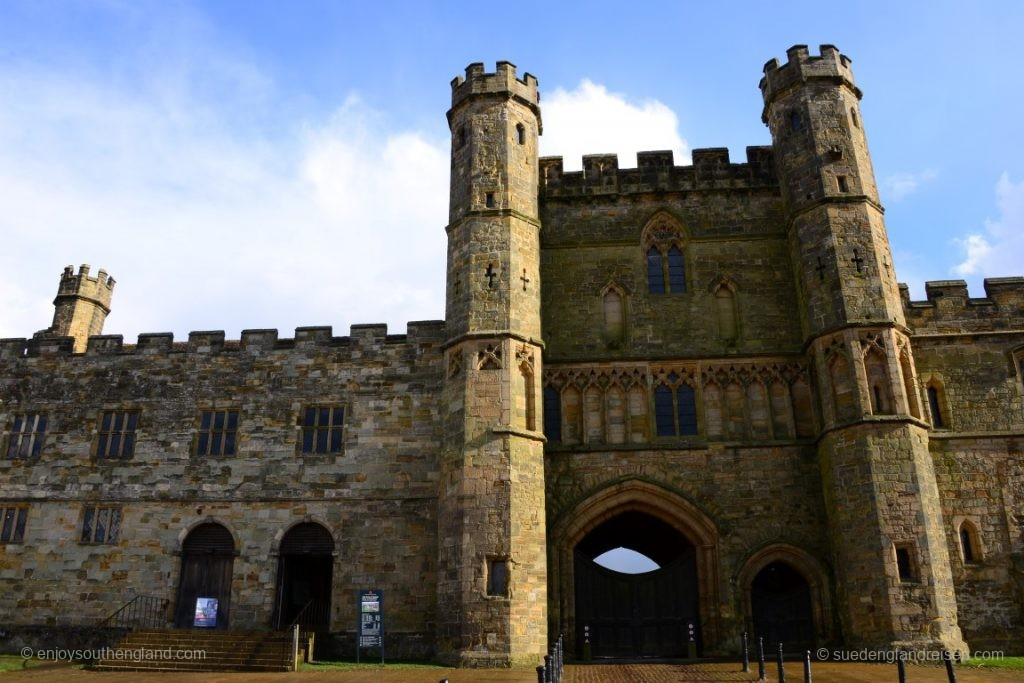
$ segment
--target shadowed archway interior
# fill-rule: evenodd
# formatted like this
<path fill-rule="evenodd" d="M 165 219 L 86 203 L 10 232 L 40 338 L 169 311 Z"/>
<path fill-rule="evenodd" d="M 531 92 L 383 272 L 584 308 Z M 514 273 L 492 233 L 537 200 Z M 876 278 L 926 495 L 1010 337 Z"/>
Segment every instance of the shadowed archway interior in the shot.
<path fill-rule="evenodd" d="M 782 642 L 786 650 L 801 651 L 814 646 L 815 638 L 810 584 L 801 573 L 784 561 L 774 561 L 767 565 L 756 575 L 751 584 L 751 608 L 755 637 L 763 637 L 767 648 L 770 643 L 773 650 Z"/>
<path fill-rule="evenodd" d="M 696 553 L 693 544 L 673 526 L 648 514 L 636 510 L 624 512 L 601 523 L 587 534 L 574 548 L 578 652 L 598 658 L 677 657 L 687 656 L 692 633 L 693 647 L 700 649 Z M 606 552 L 619 547 L 630 549 L 648 557 L 659 565 L 659 569 L 639 574 L 625 574 L 598 565 L 593 560 Z"/>
<path fill-rule="evenodd" d="M 229 623 L 230 605 L 234 552 L 234 540 L 230 532 L 220 524 L 210 522 L 201 524 L 191 531 L 182 544 L 182 559 L 174 626 L 178 628 L 191 628 L 195 623 L 197 598 L 213 598 L 217 600 L 215 628 L 226 629 Z"/>

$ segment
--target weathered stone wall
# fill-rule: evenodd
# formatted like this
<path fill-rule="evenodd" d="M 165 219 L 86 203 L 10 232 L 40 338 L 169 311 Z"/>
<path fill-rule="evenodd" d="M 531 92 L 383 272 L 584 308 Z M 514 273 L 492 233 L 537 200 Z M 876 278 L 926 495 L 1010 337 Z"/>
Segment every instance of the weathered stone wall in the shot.
<path fill-rule="evenodd" d="M 940 437 L 933 434 L 930 444 L 938 481 L 961 626 L 966 640 L 977 650 L 999 650 L 1016 653 L 1024 639 L 1024 510 L 1024 441 L 1019 437 L 996 437 L 944 435 Z M 972 563 L 965 562 L 959 530 L 965 521 L 978 536 Z"/>
<path fill-rule="evenodd" d="M 0 560 L 0 577 L 9 588 L 0 598 L 0 612 L 20 622 L 96 623 L 138 593 L 176 599 L 181 543 L 188 529 L 207 519 L 223 523 L 236 537 L 231 613 L 232 627 L 269 627 L 277 578 L 276 545 L 288 527 L 308 519 L 326 526 L 335 540 L 332 628 L 352 630 L 357 589 L 383 589 L 390 607 L 388 629 L 392 638 L 407 639 L 421 655 L 432 651 L 436 574 L 436 493 L 440 441 L 443 323 L 410 323 L 408 335 L 387 335 L 385 326 L 354 326 L 350 337 L 332 337 L 330 328 L 301 328 L 294 339 L 278 339 L 275 331 L 244 331 L 241 342 L 225 342 L 223 333 L 193 333 L 187 343 L 174 344 L 169 335 L 146 336 L 134 347 L 122 347 L 119 337 L 92 338 L 88 354 L 51 353 L 62 345 L 5 341 L 0 369 L 0 420 L 8 425 L 14 412 L 45 412 L 50 420 L 44 445 L 37 459 L 0 459 L 0 499 L 30 506 L 24 543 L 6 545 Z M 301 413 L 307 405 L 340 405 L 346 410 L 342 453 L 325 455 L 300 453 Z M 117 407 L 140 411 L 134 456 L 124 461 L 96 458 L 96 429 L 101 412 Z M 240 412 L 235 456 L 196 456 L 194 442 L 201 410 L 216 407 Z M 96 503 L 121 505 L 123 517 L 119 541 L 113 545 L 80 544 L 83 506 Z"/>
<path fill-rule="evenodd" d="M 738 581 L 742 570 L 757 552 L 776 546 L 798 549 L 814 557 L 827 557 L 830 551 L 818 468 L 813 446 L 790 443 L 758 447 L 702 442 L 633 449 L 561 449 L 549 444 L 546 475 L 550 549 L 555 554 L 549 588 L 552 598 L 552 625 L 570 635 L 571 647 L 575 647 L 574 592 L 570 570 L 572 543 L 579 540 L 564 532 L 576 519 L 590 516 L 601 506 L 588 502 L 605 491 L 642 483 L 688 503 L 693 509 L 649 506 L 645 490 L 630 494 L 624 509 L 643 509 L 670 520 L 674 514 L 687 526 L 710 526 L 714 534 L 713 561 L 698 564 L 700 626 L 706 655 L 735 653 L 743 631 L 751 629 L 746 602 L 749 588 Z M 825 616 L 822 624 L 815 624 L 823 643 L 835 637 L 829 611 L 831 575 L 825 568 L 820 575 L 806 577 L 824 585 Z M 699 548 L 705 540 L 693 532 L 688 539 Z"/>
<path fill-rule="evenodd" d="M 583 184 L 582 173 L 551 174 L 541 185 L 542 324 L 549 362 L 649 357 L 668 358 L 746 355 L 801 350 L 799 320 L 792 315 L 797 304 L 777 183 L 770 186 L 771 175 L 750 170 L 753 164 L 728 164 L 728 153 L 719 152 L 717 166 L 701 160 L 704 150 L 694 150 L 694 166 L 664 167 L 665 184 L 673 190 L 655 192 L 647 184 L 620 182 L 611 186 Z M 673 233 L 666 241 L 677 244 L 684 256 L 686 292 L 650 293 L 647 278 L 647 253 L 659 230 Z M 610 343 L 603 333 L 602 299 L 608 285 L 619 287 L 624 296 L 625 328 L 623 342 Z M 715 296 L 716 287 L 726 284 L 734 294 L 738 323 L 735 338 L 721 334 Z M 643 177 L 644 168 L 617 171 L 619 175 Z M 548 169 L 561 167 L 561 158 L 541 160 Z"/>

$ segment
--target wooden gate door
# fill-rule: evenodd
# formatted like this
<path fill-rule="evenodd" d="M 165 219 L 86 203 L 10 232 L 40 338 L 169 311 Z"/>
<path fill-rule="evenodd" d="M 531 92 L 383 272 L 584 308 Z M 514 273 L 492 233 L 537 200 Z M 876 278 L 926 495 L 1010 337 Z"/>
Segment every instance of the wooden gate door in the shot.
<path fill-rule="evenodd" d="M 760 571 L 751 584 L 751 608 L 755 637 L 763 637 L 767 650 L 770 643 L 775 650 L 777 643 L 782 643 L 787 651 L 802 651 L 813 648 L 815 643 L 809 583 L 797 571 L 784 562 L 774 562 Z"/>
<path fill-rule="evenodd" d="M 685 657 L 688 651 L 689 625 L 693 625 L 699 652 L 700 642 L 695 551 L 690 547 L 674 561 L 654 571 L 641 574 L 625 574 L 604 568 L 582 553 L 576 553 L 575 569 L 578 654 L 583 652 L 584 630 L 588 625 L 592 657 L 600 658 Z"/>
<path fill-rule="evenodd" d="M 226 629 L 229 623 L 231 588 L 233 569 L 234 543 L 230 533 L 221 524 L 202 524 L 191 532 L 183 545 L 182 561 L 175 620 L 176 628 L 191 628 L 194 621 L 196 598 L 203 597 L 216 598 L 218 602 L 217 628 Z"/>

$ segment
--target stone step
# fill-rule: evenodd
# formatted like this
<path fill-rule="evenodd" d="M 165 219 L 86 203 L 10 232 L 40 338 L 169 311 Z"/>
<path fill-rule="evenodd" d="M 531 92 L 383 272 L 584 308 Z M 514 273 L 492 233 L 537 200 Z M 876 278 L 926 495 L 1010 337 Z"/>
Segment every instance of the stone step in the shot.
<path fill-rule="evenodd" d="M 160 630 L 146 629 L 129 633 L 112 651 L 129 654 L 141 650 L 161 651 L 168 650 L 196 650 L 204 652 L 204 659 L 148 659 L 136 660 L 128 656 L 123 658 L 109 657 L 98 662 L 95 668 L 106 671 L 292 671 L 292 635 L 273 631 L 230 631 Z"/>

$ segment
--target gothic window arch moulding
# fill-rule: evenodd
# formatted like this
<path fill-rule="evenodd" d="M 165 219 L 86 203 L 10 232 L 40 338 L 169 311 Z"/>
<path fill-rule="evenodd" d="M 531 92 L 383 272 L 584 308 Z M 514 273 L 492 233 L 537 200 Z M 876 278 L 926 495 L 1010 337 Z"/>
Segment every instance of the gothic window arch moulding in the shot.
<path fill-rule="evenodd" d="M 649 294 L 683 294 L 688 290 L 687 246 L 690 238 L 679 221 L 666 211 L 662 210 L 654 214 L 646 223 L 641 235 L 641 245 L 645 260 L 648 289 Z"/>
<path fill-rule="evenodd" d="M 608 348 L 613 349 L 621 348 L 626 340 L 628 331 L 627 326 L 627 291 L 613 279 L 599 291 L 599 298 L 602 312 L 603 328 L 603 339 Z"/>

